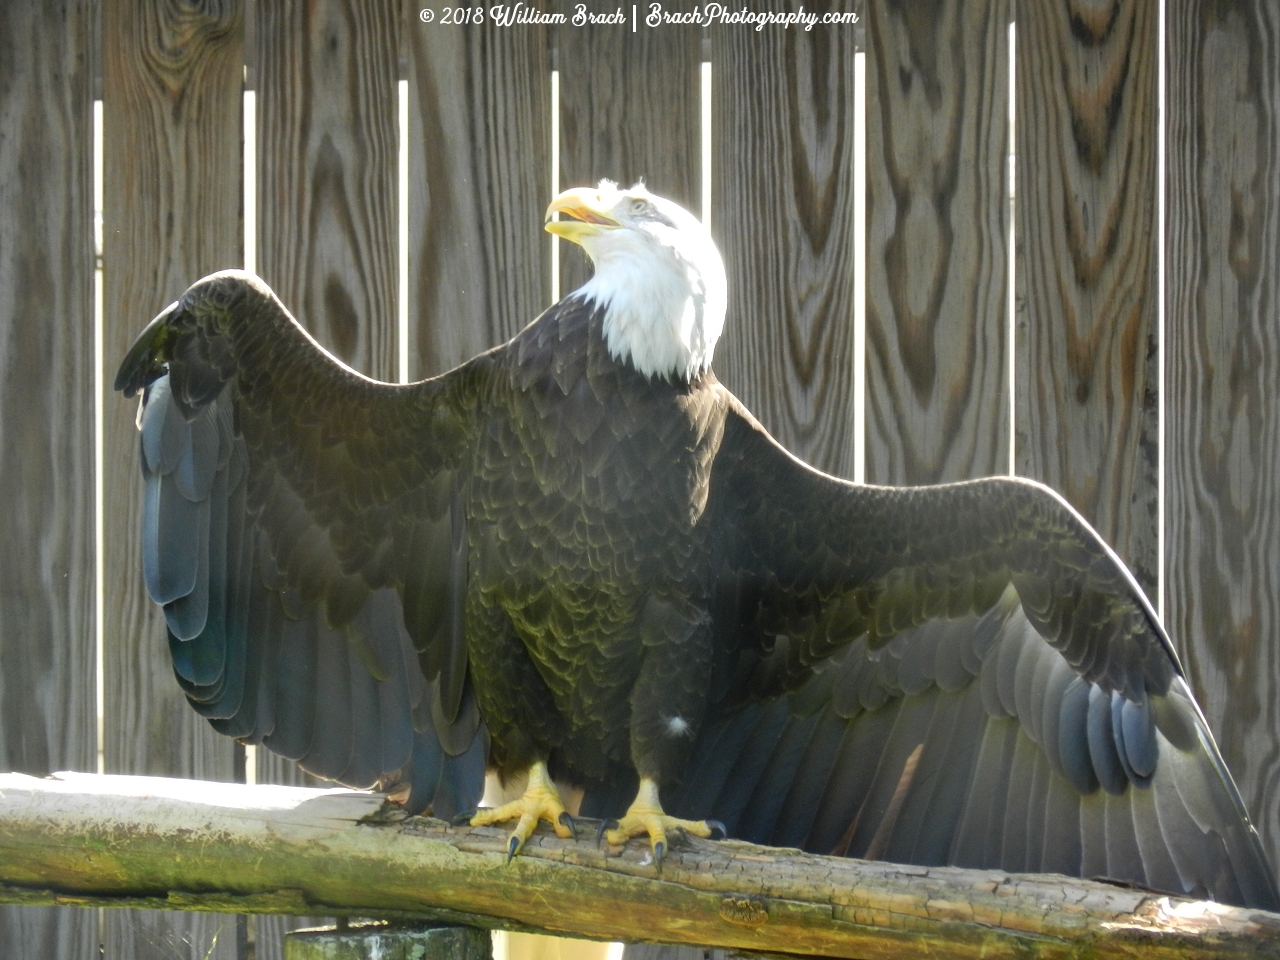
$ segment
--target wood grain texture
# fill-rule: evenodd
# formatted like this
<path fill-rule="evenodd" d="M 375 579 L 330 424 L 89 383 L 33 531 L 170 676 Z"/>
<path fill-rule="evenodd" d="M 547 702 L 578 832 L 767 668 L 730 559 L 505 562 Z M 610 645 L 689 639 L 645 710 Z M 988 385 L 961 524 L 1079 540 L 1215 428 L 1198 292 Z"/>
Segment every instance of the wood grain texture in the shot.
<path fill-rule="evenodd" d="M 550 303 L 550 237 L 542 231 L 543 214 L 550 199 L 550 86 L 547 27 L 532 25 L 499 27 L 490 21 L 462 27 L 418 21 L 416 2 L 407 10 L 405 44 L 409 63 L 410 262 L 409 303 L 411 379 L 438 374 L 513 336 Z"/>
<path fill-rule="evenodd" d="M 355 369 L 383 380 L 394 380 L 397 366 L 396 259 L 397 53 L 400 31 L 399 8 L 393 3 L 293 2 L 289 0 L 251 0 L 247 10 L 256 17 L 249 32 L 257 41 L 251 53 L 258 93 L 258 272 L 274 286 L 290 310 L 325 347 Z M 257 960 L 275 960 L 282 956 L 285 933 L 324 922 L 318 917 L 258 917 L 252 929 Z M 255 772 L 256 782 L 321 787 L 326 782 L 303 771 L 295 762 L 258 747 Z"/>
<path fill-rule="evenodd" d="M 235 2 L 208 13 L 194 13 L 184 7 L 160 7 L 138 0 L 118 0 L 104 6 L 105 328 L 104 359 L 108 388 L 119 359 L 147 321 L 198 277 L 240 260 L 240 14 Z M 111 392 L 106 398 L 105 474 L 106 522 L 107 770 L 231 777 L 230 741 L 214 735 L 190 710 L 174 681 L 166 649 L 162 615 L 144 594 L 139 547 L 142 486 L 138 473 L 135 408 Z"/>
<path fill-rule="evenodd" d="M 42 960 L 46 958 L 90 958 L 98 955 L 100 927 L 97 912 L 69 906 L 24 906 L 0 905 L 0 953 L 9 958 Z"/>
<path fill-rule="evenodd" d="M 320 343 L 353 368 L 382 380 L 396 378 L 397 82 L 401 7 L 397 0 L 258 0 L 258 107 L 258 271 Z"/>
<path fill-rule="evenodd" d="M 818 468 L 849 478 L 853 471 L 853 205 L 854 61 L 856 26 L 759 31 L 728 25 L 712 28 L 713 233 L 725 257 L 729 283 L 729 310 L 713 367 L 720 378 L 788 449 Z M 818 4 L 817 9 L 844 9 L 840 4 Z"/>
<path fill-rule="evenodd" d="M 40 774 L 63 768 L 95 770 L 94 642 L 93 365 L 92 104 L 88 60 L 89 3 L 73 0 L 50 4 L 24 0 L 0 7 L 0 290 L 0 439 L 0 496 L 8 506 L 0 517 L 0 663 L 0 768 Z"/>
<path fill-rule="evenodd" d="M 179 2 L 158 3 L 147 0 L 104 0 L 102 12 L 104 121 L 105 231 L 104 378 L 109 389 L 118 361 L 143 325 L 201 274 L 241 264 L 241 153 L 242 15 L 236 0 L 195 8 Z M 232 746 L 191 711 L 172 677 L 162 616 L 145 594 L 140 559 L 141 487 L 133 406 L 112 393 L 104 398 L 105 576 L 106 770 L 232 779 Z M 105 957 L 143 960 L 180 955 L 236 957 L 235 941 L 224 932 L 235 918 L 111 912 L 104 928 Z"/>
<path fill-rule="evenodd" d="M 397 87 L 403 6 L 395 0 L 255 0 L 255 6 L 258 172 L 258 272 L 324 347 L 358 371 L 383 380 L 395 380 L 397 369 L 397 160 L 398 152 Z M 302 771 L 295 763 L 259 747 L 256 776 L 260 783 L 318 785 L 324 782 Z M 260 960 L 280 957 L 286 930 L 313 924 L 313 918 L 272 918 L 255 923 L 255 945 Z"/>
<path fill-rule="evenodd" d="M 1008 0 L 918 2 L 914 0 L 872 0 L 865 5 L 868 32 L 867 95 L 867 482 L 890 484 L 927 484 L 1005 473 L 1008 469 L 1007 174 Z"/>
<path fill-rule="evenodd" d="M 0 769 L 43 774 L 59 769 L 96 770 L 94 567 L 93 363 L 92 102 L 92 8 L 88 0 L 18 0 L 0 6 L 0 291 L 0 495 L 7 506 L 0 519 L 0 657 Z M 97 915 L 69 908 L 5 907 L 0 908 L 0 954 L 9 957 L 88 957 L 98 942 Z"/>
<path fill-rule="evenodd" d="M 588 3 L 587 10 L 610 14 L 621 8 L 628 17 L 624 25 L 557 26 L 554 38 L 560 81 L 560 154 L 561 188 L 591 185 L 606 177 L 628 187 L 642 178 L 650 189 L 699 214 L 701 203 L 700 102 L 701 27 L 668 26 L 631 32 L 630 8 Z M 568 293 L 591 277 L 590 261 L 575 244 L 561 243 L 561 293 Z M 559 0 L 550 6 L 571 18 L 580 0 Z M 648 5 L 641 3 L 637 12 L 642 17 Z"/>
<path fill-rule="evenodd" d="M 258 272 L 320 344 L 358 371 L 382 380 L 396 379 L 397 81 L 402 7 L 393 0 L 366 3 L 343 0 L 254 0 L 257 78 L 258 210 Z M 302 772 L 295 764 L 260 747 L 257 752 L 257 782 L 316 785 L 323 782 Z"/>
<path fill-rule="evenodd" d="M 1275 478 L 1280 474 L 1280 300 L 1280 10 L 1269 1 L 1204 4 L 1179 1 L 1168 6 L 1168 214 L 1166 338 L 1167 622 L 1179 646 L 1188 675 L 1274 863 L 1280 862 L 1280 490 Z"/>
<path fill-rule="evenodd" d="M 1131 568 L 1148 595 L 1154 596 L 1157 558 L 1157 410 L 1156 271 L 1157 3 L 1153 0 L 1075 0 L 1053 5 L 1030 0 L 1018 6 L 1016 151 L 1018 266 L 1016 473 L 1043 481 L 1058 490 L 1091 522 Z"/>

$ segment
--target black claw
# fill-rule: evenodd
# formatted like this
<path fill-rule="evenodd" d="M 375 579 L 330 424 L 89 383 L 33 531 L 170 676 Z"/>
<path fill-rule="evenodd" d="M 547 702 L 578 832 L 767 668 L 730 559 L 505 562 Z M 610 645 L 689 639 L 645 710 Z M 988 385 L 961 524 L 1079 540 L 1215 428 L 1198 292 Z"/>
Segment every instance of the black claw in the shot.
<path fill-rule="evenodd" d="M 508 847 L 507 863 L 510 863 L 522 845 L 521 839 L 516 835 L 512 835 L 509 840 Z"/>
<path fill-rule="evenodd" d="M 597 830 L 596 841 L 597 849 L 601 846 L 605 833 L 610 829 L 618 827 L 618 821 L 611 819 L 602 820 Z"/>
<path fill-rule="evenodd" d="M 577 840 L 576 825 L 573 817 L 567 811 L 563 811 L 558 818 L 559 825 L 567 826 L 571 832 L 571 836 L 575 841 Z"/>
<path fill-rule="evenodd" d="M 455 827 L 460 826 L 465 826 L 469 825 L 472 818 L 478 813 L 478 809 L 474 809 L 469 811 L 458 813 L 450 820 L 450 824 Z"/>
<path fill-rule="evenodd" d="M 666 845 L 664 841 L 659 841 L 653 845 L 654 859 L 656 864 L 660 865 L 666 853 Z"/>
<path fill-rule="evenodd" d="M 727 830 L 722 822 L 715 820 L 705 820 L 705 824 L 711 830 L 710 839 L 717 840 L 727 839 Z"/>

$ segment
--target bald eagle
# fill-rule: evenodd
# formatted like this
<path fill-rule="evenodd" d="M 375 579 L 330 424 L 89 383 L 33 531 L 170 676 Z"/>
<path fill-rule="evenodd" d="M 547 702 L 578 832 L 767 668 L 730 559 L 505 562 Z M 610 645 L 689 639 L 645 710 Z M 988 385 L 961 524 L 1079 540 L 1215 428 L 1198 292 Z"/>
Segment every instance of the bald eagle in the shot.
<path fill-rule="evenodd" d="M 520 800 L 473 814 L 473 824 L 515 821 L 512 855 L 543 819 L 564 836 L 572 825 L 556 782 L 583 789 L 582 813 L 617 820 L 605 837 L 614 845 L 645 835 L 660 858 L 672 831 L 713 834 L 873 859 L 1108 876 L 1183 894 L 1275 909 L 1280 899 L 1257 836 L 1156 615 L 1124 565 L 1070 505 L 1044 486 L 1012 477 L 906 489 L 851 484 L 813 470 L 783 449 L 710 371 L 726 310 L 726 271 L 711 238 L 692 214 L 639 186 L 623 190 L 610 183 L 564 192 L 549 207 L 546 229 L 584 247 L 595 275 L 505 343 L 440 376 L 404 386 L 371 381 L 322 351 L 260 279 L 235 270 L 204 277 L 148 325 L 123 361 L 115 389 L 144 396 L 139 415 L 145 495 L 143 542 L 146 589 L 164 609 L 175 676 L 193 707 L 223 734 L 273 750 L 320 777 L 388 791 L 411 811 L 448 816 L 477 807 L 486 770 L 528 777 Z"/>

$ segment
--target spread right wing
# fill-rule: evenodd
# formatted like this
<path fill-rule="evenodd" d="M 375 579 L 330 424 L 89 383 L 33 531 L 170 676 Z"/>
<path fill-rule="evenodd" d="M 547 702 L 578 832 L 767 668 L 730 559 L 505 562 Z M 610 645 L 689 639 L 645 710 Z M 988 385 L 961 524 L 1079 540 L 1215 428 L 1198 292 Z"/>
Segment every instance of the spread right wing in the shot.
<path fill-rule="evenodd" d="M 718 697 L 668 809 L 690 819 L 713 817 L 742 839 L 873 859 L 1110 877 L 1183 894 L 1276 910 L 1280 900 L 1272 870 L 1155 613 L 1122 563 L 1063 499 L 1040 485 L 1012 478 L 903 489 L 854 485 L 819 473 L 785 452 L 739 407 L 727 425 L 711 496 L 720 498 L 722 571 L 717 588 L 716 634 L 721 645 Z"/>
<path fill-rule="evenodd" d="M 469 686 L 462 613 L 466 568 L 466 532 L 461 492 L 477 402 L 491 354 L 435 379 L 408 385 L 381 384 L 352 372 L 321 350 L 260 279 L 230 270 L 199 281 L 145 329 L 121 364 L 115 387 L 130 396 L 145 390 L 139 422 L 146 493 L 143 538 L 144 572 L 150 597 L 164 607 L 175 674 L 193 707 L 221 732 L 287 756 L 314 774 L 361 788 L 378 784 L 403 797 L 413 813 L 432 806 L 439 816 L 475 806 L 482 791 L 488 741 Z"/>

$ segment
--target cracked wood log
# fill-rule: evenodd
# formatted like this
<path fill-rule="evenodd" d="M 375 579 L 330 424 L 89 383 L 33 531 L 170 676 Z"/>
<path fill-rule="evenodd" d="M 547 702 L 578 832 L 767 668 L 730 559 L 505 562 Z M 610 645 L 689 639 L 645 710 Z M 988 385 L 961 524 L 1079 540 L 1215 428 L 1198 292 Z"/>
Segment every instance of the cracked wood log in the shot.
<path fill-rule="evenodd" d="M 446 919 L 490 928 L 533 929 L 586 937 L 720 946 L 758 952 L 858 958 L 947 957 L 1280 957 L 1280 915 L 1182 900 L 1148 892 L 1055 876 L 907 866 L 823 857 L 741 843 L 691 840 L 675 845 L 658 871 L 645 845 L 634 842 L 619 854 L 540 831 L 511 864 L 505 862 L 505 829 L 454 827 L 433 819 L 404 819 L 378 795 L 347 791 L 63 773 L 52 779 L 0 774 L 0 902 Z"/>

